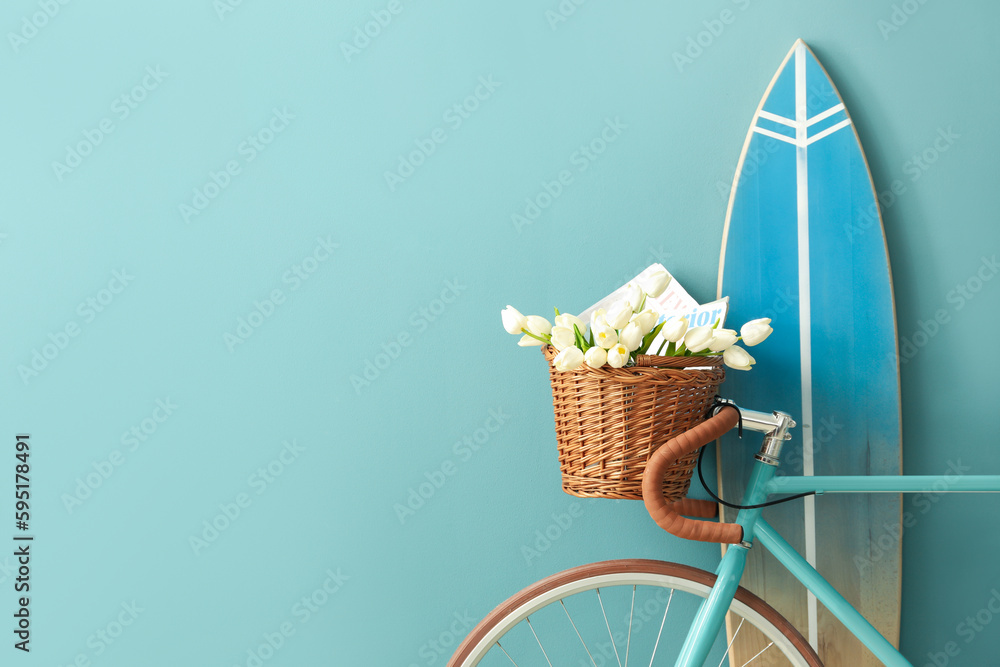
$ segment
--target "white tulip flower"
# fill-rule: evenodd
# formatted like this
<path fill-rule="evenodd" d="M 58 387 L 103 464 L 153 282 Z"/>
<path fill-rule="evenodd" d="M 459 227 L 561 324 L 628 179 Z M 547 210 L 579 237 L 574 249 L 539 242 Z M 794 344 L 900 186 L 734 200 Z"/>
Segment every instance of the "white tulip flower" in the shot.
<path fill-rule="evenodd" d="M 687 317 L 681 317 L 679 318 L 673 318 L 667 321 L 661 330 L 660 334 L 665 340 L 676 343 L 683 339 L 688 329 L 688 321 Z"/>
<path fill-rule="evenodd" d="M 621 330 L 629 321 L 634 312 L 631 304 L 628 300 L 623 300 L 615 305 L 606 315 L 607 322 L 610 327 L 617 330 Z"/>
<path fill-rule="evenodd" d="M 607 353 L 607 364 L 614 368 L 620 368 L 626 365 L 629 360 L 629 351 L 623 344 L 618 344 L 609 349 Z"/>
<path fill-rule="evenodd" d="M 526 334 L 518 341 L 518 345 L 523 347 L 536 346 L 540 346 L 545 345 L 545 342 Z"/>
<path fill-rule="evenodd" d="M 575 334 L 573 330 L 563 326 L 556 326 L 551 329 L 551 344 L 560 352 L 569 347 L 575 345 L 576 339 Z"/>
<path fill-rule="evenodd" d="M 604 349 L 609 349 L 618 343 L 619 338 L 617 332 L 609 326 L 602 326 L 598 325 L 593 331 L 595 344 Z"/>
<path fill-rule="evenodd" d="M 671 280 L 670 274 L 665 269 L 658 269 L 642 280 L 642 289 L 647 295 L 653 298 L 659 297 L 665 290 Z"/>
<path fill-rule="evenodd" d="M 631 282 L 626 285 L 625 299 L 634 309 L 639 307 L 643 300 L 645 295 L 640 285 L 634 282 Z"/>
<path fill-rule="evenodd" d="M 772 319 L 768 318 L 759 318 L 746 323 L 741 328 L 740 333 L 745 344 L 749 346 L 753 346 L 758 344 L 764 340 L 772 333 L 773 329 L 769 325 Z"/>
<path fill-rule="evenodd" d="M 523 328 L 527 327 L 527 318 L 509 304 L 501 313 L 504 329 L 511 334 L 521 334 Z"/>
<path fill-rule="evenodd" d="M 637 323 L 644 336 L 650 332 L 657 325 L 659 317 L 658 313 L 648 309 L 647 309 L 639 313 L 635 314 L 632 318 L 632 322 Z"/>
<path fill-rule="evenodd" d="M 569 314 L 560 314 L 555 317 L 555 325 L 568 328 L 572 332 L 574 329 L 574 325 L 579 328 L 581 335 L 587 334 L 586 324 L 576 316 Z"/>
<path fill-rule="evenodd" d="M 684 336 L 684 344 L 689 351 L 694 352 L 699 352 L 707 348 L 712 338 L 714 332 L 711 326 L 705 325 L 692 328 L 687 331 Z"/>
<path fill-rule="evenodd" d="M 584 363 L 585 358 L 583 352 L 575 346 L 570 346 L 561 351 L 552 361 L 557 371 L 571 371 L 579 369 Z"/>
<path fill-rule="evenodd" d="M 537 336 L 547 335 L 551 332 L 552 326 L 550 322 L 542 316 L 532 315 L 526 318 L 527 322 L 526 327 L 529 332 Z"/>
<path fill-rule="evenodd" d="M 591 329 L 595 329 L 600 326 L 608 326 L 606 318 L 606 310 L 603 308 L 598 308 L 593 311 L 591 315 Z"/>
<path fill-rule="evenodd" d="M 729 329 L 715 329 L 712 338 L 709 343 L 708 347 L 711 351 L 716 352 L 724 351 L 737 342 L 737 331 Z"/>
<path fill-rule="evenodd" d="M 734 345 L 726 349 L 723 354 L 724 363 L 731 368 L 738 370 L 750 370 L 752 365 L 756 363 L 754 358 L 742 348 Z"/>
<path fill-rule="evenodd" d="M 622 331 L 619 338 L 619 342 L 627 348 L 631 352 L 637 350 L 640 346 L 644 335 L 637 322 L 629 322 Z"/>
<path fill-rule="evenodd" d="M 585 354 L 585 363 L 592 368 L 600 368 L 607 363 L 608 355 L 606 350 L 600 347 L 595 346 L 587 350 Z"/>

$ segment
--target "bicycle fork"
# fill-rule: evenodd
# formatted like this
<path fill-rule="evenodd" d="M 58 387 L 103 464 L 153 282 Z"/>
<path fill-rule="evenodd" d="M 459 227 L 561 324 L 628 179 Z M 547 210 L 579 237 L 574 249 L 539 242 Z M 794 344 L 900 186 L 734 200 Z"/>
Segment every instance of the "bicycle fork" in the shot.
<path fill-rule="evenodd" d="M 716 571 L 717 581 L 710 594 L 701 604 L 689 632 L 676 663 L 676 667 L 702 667 L 724 623 L 726 614 L 734 597 L 746 565 L 747 554 L 753 543 L 755 529 L 763 508 L 741 509 L 735 522 L 743 528 L 743 539 L 741 543 L 729 545 Z M 775 475 L 783 442 L 791 438 L 788 430 L 796 425 L 789 415 L 781 412 L 765 413 L 740 409 L 742 427 L 765 434 L 764 441 L 759 452 L 755 456 L 755 464 L 742 504 L 746 506 L 758 505 L 766 501 L 768 484 Z M 730 401 L 725 401 L 730 405 L 736 405 Z"/>

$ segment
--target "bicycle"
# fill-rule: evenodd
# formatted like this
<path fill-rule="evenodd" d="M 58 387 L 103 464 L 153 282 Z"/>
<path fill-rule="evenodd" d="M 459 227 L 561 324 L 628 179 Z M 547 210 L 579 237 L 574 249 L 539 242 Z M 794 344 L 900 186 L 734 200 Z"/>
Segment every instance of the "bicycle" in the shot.
<path fill-rule="evenodd" d="M 911 667 L 911 663 L 760 516 L 765 506 L 815 493 L 895 493 L 948 492 L 1000 492 L 1000 476 L 794 476 L 777 476 L 782 446 L 795 422 L 784 412 L 766 413 L 743 409 L 721 398 L 706 421 L 664 444 L 650 456 L 642 482 L 644 504 L 656 524 L 681 538 L 730 544 L 714 573 L 675 563 L 633 559 L 599 562 L 573 568 L 541 580 L 514 595 L 487 615 L 459 646 L 448 667 L 507 665 L 617 665 L 661 663 L 685 667 L 724 664 L 737 640 L 761 649 L 742 664 L 822 666 L 819 656 L 797 630 L 763 600 L 739 586 L 749 550 L 759 542 L 886 666 Z M 720 437 L 737 425 L 764 434 L 735 524 L 707 521 L 718 514 L 715 502 L 687 499 L 671 503 L 663 498 L 661 480 L 672 463 Z M 773 493 L 793 494 L 780 500 L 767 501 Z M 732 632 L 722 633 L 724 622 Z M 680 614 L 682 623 L 672 622 Z"/>

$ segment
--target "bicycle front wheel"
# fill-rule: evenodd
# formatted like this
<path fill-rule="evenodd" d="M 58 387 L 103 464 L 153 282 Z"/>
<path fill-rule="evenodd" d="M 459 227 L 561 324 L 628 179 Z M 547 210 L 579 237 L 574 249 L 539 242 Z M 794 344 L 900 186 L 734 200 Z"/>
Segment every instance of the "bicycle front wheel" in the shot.
<path fill-rule="evenodd" d="M 630 559 L 594 563 L 567 570 L 533 584 L 497 607 L 470 633 L 449 662 L 449 667 L 478 667 L 543 665 L 602 667 L 616 665 L 674 665 L 696 611 L 715 583 L 715 574 L 680 564 L 649 560 Z M 731 605 L 727 620 L 734 634 L 734 644 L 721 631 L 706 665 L 722 665 L 729 659 L 731 665 L 821 667 L 823 663 L 799 632 L 764 601 L 740 587 Z"/>

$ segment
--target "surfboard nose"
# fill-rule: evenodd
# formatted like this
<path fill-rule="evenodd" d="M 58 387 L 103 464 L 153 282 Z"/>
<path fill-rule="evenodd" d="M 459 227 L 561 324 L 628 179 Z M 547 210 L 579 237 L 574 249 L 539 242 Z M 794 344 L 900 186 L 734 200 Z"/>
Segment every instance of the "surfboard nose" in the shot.
<path fill-rule="evenodd" d="M 811 49 L 802 38 L 797 38 L 786 55 L 784 62 L 793 62 L 794 54 L 801 49 L 805 51 L 807 54 L 811 53 Z"/>

